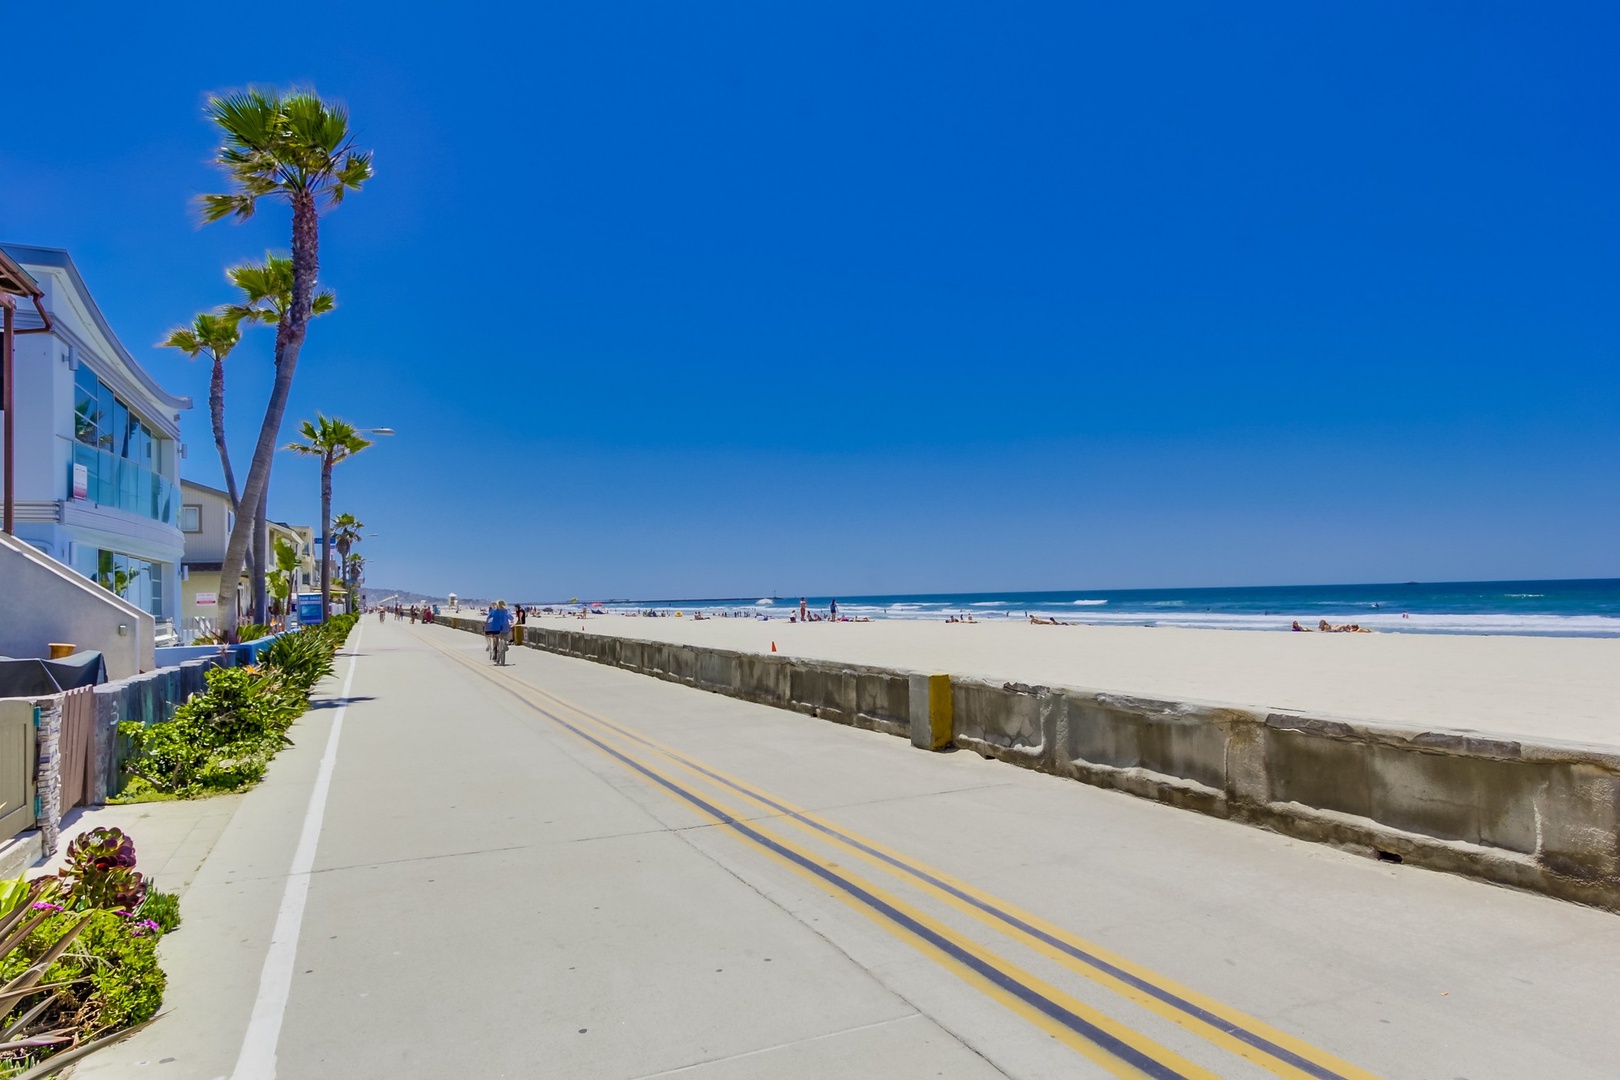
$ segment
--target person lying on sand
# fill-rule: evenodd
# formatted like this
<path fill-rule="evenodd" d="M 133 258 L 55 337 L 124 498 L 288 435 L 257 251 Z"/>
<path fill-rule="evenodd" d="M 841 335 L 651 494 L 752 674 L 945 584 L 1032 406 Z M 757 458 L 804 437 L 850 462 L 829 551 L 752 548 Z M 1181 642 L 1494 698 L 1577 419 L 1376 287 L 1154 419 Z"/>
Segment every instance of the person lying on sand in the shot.
<path fill-rule="evenodd" d="M 1319 630 L 1323 632 L 1358 633 L 1370 633 L 1371 629 L 1359 627 L 1359 624 L 1351 623 L 1333 626 L 1324 619 L 1319 622 Z"/>
<path fill-rule="evenodd" d="M 1309 629 L 1302 626 L 1297 619 L 1293 621 L 1291 629 L 1295 632 L 1311 632 Z"/>
<path fill-rule="evenodd" d="M 1061 626 L 1068 625 L 1054 618 L 1045 619 L 1034 616 L 1030 616 L 1030 622 L 1035 625 L 1046 625 Z"/>

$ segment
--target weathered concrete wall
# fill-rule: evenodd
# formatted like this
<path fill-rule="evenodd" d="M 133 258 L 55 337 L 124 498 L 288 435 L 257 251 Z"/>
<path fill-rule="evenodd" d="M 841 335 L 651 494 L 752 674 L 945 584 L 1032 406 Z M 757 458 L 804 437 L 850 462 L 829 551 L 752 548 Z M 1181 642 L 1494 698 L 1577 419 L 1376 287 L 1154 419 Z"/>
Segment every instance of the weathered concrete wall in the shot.
<path fill-rule="evenodd" d="M 148 613 L 15 538 L 0 533 L 0 655 L 19 657 L 48 657 L 50 643 L 72 643 L 83 649 L 102 651 L 110 678 L 124 678 L 154 667 L 155 621 Z"/>
<path fill-rule="evenodd" d="M 1356 723 L 1283 713 L 1154 700 L 1075 689 L 949 678 L 945 701 L 929 701 L 930 681 L 938 688 L 946 677 L 630 639 L 532 626 L 522 628 L 522 644 L 801 713 L 909 738 L 916 746 L 943 746 L 942 717 L 952 745 L 1016 764 L 1368 854 L 1530 889 L 1620 911 L 1620 756 L 1582 748 L 1524 744 L 1452 732 Z M 481 633 L 480 619 L 448 616 L 439 620 L 458 629 Z"/>

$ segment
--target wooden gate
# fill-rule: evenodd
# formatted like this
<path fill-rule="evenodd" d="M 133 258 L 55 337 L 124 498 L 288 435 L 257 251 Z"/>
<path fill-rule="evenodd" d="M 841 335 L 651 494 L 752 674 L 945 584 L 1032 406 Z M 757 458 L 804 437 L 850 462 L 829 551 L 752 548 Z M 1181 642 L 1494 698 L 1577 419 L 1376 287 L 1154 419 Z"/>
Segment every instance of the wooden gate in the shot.
<path fill-rule="evenodd" d="M 35 708 L 30 701 L 19 699 L 0 700 L 0 840 L 6 840 L 34 826 L 36 818 L 35 809 L 36 731 L 34 720 Z"/>
<path fill-rule="evenodd" d="M 62 716 L 60 751 L 61 759 L 61 788 L 60 813 L 64 814 L 74 807 L 87 804 L 94 792 L 94 766 L 95 704 L 93 688 L 88 686 L 64 692 L 61 696 Z"/>

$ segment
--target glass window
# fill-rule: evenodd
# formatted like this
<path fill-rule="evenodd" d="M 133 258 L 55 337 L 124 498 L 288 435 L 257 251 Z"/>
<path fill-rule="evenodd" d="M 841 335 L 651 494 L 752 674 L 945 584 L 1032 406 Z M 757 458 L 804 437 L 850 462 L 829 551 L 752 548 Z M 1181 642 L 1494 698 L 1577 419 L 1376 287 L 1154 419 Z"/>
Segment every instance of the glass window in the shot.
<path fill-rule="evenodd" d="M 97 383 L 97 446 L 105 450 L 114 449 L 112 424 L 114 397 L 109 387 L 104 384 Z"/>
<path fill-rule="evenodd" d="M 75 373 L 75 439 L 88 445 L 95 445 L 98 437 L 99 410 L 98 395 L 98 381 L 88 367 L 81 363 Z"/>
<path fill-rule="evenodd" d="M 188 533 L 201 533 L 200 515 L 202 511 L 200 505 L 188 505 L 182 506 L 181 523 L 182 531 Z"/>
<path fill-rule="evenodd" d="M 120 400 L 114 397 L 112 407 L 112 443 L 109 449 L 119 457 L 128 459 L 129 455 L 130 439 L 131 433 L 128 407 Z"/>

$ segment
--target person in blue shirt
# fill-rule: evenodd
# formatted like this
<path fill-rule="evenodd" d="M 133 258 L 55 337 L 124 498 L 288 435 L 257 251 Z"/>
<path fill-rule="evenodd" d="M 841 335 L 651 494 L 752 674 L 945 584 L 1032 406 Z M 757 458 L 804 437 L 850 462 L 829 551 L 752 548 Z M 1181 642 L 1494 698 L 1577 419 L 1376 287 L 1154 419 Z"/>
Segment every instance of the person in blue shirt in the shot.
<path fill-rule="evenodd" d="M 494 646 L 497 639 L 511 640 L 512 614 L 504 600 L 498 600 L 487 612 L 484 628 L 490 654 L 494 656 Z"/>

